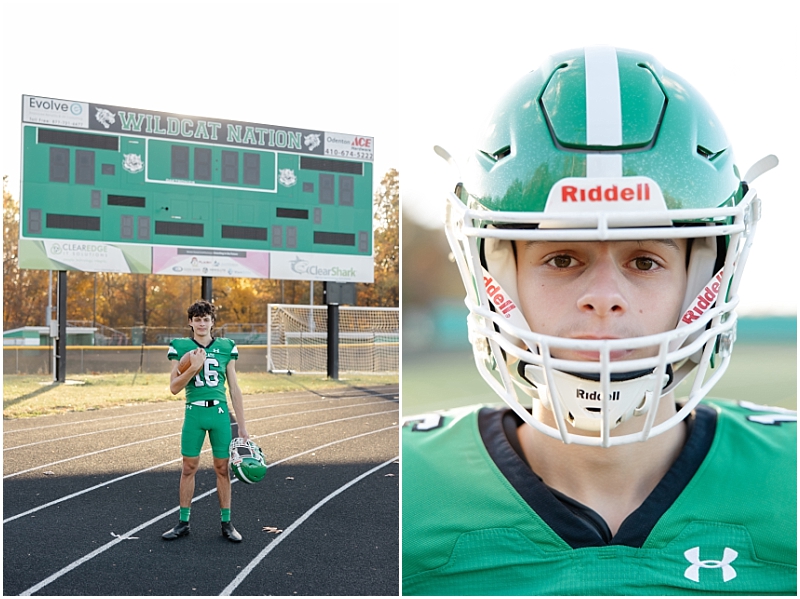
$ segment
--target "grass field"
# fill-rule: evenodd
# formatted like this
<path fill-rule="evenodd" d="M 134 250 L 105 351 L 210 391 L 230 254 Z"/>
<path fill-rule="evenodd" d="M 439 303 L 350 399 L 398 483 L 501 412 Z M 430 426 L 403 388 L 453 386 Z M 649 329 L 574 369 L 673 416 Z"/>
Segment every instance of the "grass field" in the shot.
<path fill-rule="evenodd" d="M 406 416 L 428 411 L 479 403 L 495 403 L 501 401 L 478 374 L 471 353 L 455 352 L 454 353 L 420 354 L 403 357 L 401 387 L 402 414 Z M 797 352 L 795 344 L 736 344 L 729 369 L 708 396 L 751 401 L 757 403 L 796 409 L 797 403 Z M 689 393 L 685 383 L 677 388 L 677 397 Z"/>
<path fill-rule="evenodd" d="M 49 375 L 4 375 L 3 380 L 3 418 L 22 418 L 71 411 L 82 411 L 145 402 L 184 401 L 184 394 L 172 395 L 168 389 L 169 377 L 165 374 L 108 374 L 104 375 L 76 375 L 68 378 L 66 384 L 53 384 Z M 322 375 L 291 375 L 263 373 L 239 373 L 237 378 L 244 395 L 303 390 L 320 390 L 397 383 L 398 375 L 342 375 L 338 381 L 329 379 Z"/>

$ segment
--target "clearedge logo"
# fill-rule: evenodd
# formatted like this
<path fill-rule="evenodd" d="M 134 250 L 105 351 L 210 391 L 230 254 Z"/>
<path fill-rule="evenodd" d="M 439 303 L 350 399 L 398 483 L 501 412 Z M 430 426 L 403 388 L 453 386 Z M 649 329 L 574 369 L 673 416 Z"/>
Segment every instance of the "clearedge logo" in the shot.
<path fill-rule="evenodd" d="M 650 185 L 647 183 L 640 183 L 634 186 L 624 186 L 612 185 L 608 186 L 598 185 L 588 188 L 582 188 L 572 185 L 565 185 L 561 187 L 561 202 L 613 202 L 622 201 L 626 202 L 635 201 L 650 201 Z"/>
<path fill-rule="evenodd" d="M 594 391 L 588 392 L 582 389 L 576 389 L 576 398 L 579 399 L 597 401 L 602 401 L 602 393 L 598 391 Z M 621 393 L 622 392 L 618 391 L 611 392 L 610 401 L 616 401 L 620 400 Z"/>
<path fill-rule="evenodd" d="M 692 306 L 685 312 L 681 318 L 682 323 L 689 324 L 700 318 L 708 308 L 712 306 L 718 296 L 723 274 L 721 269 L 714 277 L 700 294 L 695 299 Z"/>
<path fill-rule="evenodd" d="M 507 318 L 511 318 L 512 311 L 516 309 L 517 307 L 511 299 L 506 296 L 498 283 L 488 276 L 484 276 L 484 283 L 487 294 L 495 308 Z"/>

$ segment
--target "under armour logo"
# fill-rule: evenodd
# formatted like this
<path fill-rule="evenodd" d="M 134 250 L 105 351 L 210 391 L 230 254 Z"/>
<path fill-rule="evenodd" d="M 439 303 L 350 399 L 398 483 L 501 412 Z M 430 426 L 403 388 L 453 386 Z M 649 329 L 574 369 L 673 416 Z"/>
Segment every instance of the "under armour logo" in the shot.
<path fill-rule="evenodd" d="M 684 573 L 685 577 L 695 582 L 699 582 L 700 572 L 701 567 L 710 569 L 721 568 L 722 572 L 723 581 L 727 582 L 735 578 L 737 574 L 734 568 L 730 565 L 738 556 L 738 552 L 733 549 L 725 547 L 722 560 L 700 560 L 700 547 L 695 547 L 684 552 L 684 555 L 691 564 Z"/>

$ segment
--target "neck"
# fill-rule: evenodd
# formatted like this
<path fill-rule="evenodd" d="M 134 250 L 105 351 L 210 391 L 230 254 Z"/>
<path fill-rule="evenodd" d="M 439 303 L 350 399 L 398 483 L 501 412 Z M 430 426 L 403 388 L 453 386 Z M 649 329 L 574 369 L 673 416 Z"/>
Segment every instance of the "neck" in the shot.
<path fill-rule="evenodd" d="M 213 338 L 210 333 L 201 336 L 193 332 L 193 339 L 201 345 L 206 346 L 211 342 Z"/>
<path fill-rule="evenodd" d="M 519 440 L 526 458 L 534 471 L 547 485 L 588 506 L 602 515 L 614 535 L 626 517 L 639 507 L 664 476 L 680 453 L 685 441 L 685 427 L 682 423 L 647 441 L 606 448 L 571 444 L 566 446 L 561 440 L 550 437 L 524 423 L 519 429 Z M 660 399 L 656 423 L 662 422 L 675 413 L 675 403 L 671 393 Z M 550 410 L 541 409 L 533 415 L 550 426 L 556 426 Z"/>

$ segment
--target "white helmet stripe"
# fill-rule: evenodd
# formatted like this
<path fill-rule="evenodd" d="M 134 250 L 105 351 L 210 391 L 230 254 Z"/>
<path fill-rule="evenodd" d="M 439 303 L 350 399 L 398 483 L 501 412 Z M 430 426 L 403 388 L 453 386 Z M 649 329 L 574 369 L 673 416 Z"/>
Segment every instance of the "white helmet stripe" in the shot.
<path fill-rule="evenodd" d="M 586 82 L 586 101 L 587 145 L 618 146 L 622 144 L 622 116 L 619 72 L 616 49 L 612 47 L 602 46 L 593 46 L 585 48 Z M 587 154 L 587 177 L 622 177 L 622 154 Z"/>

